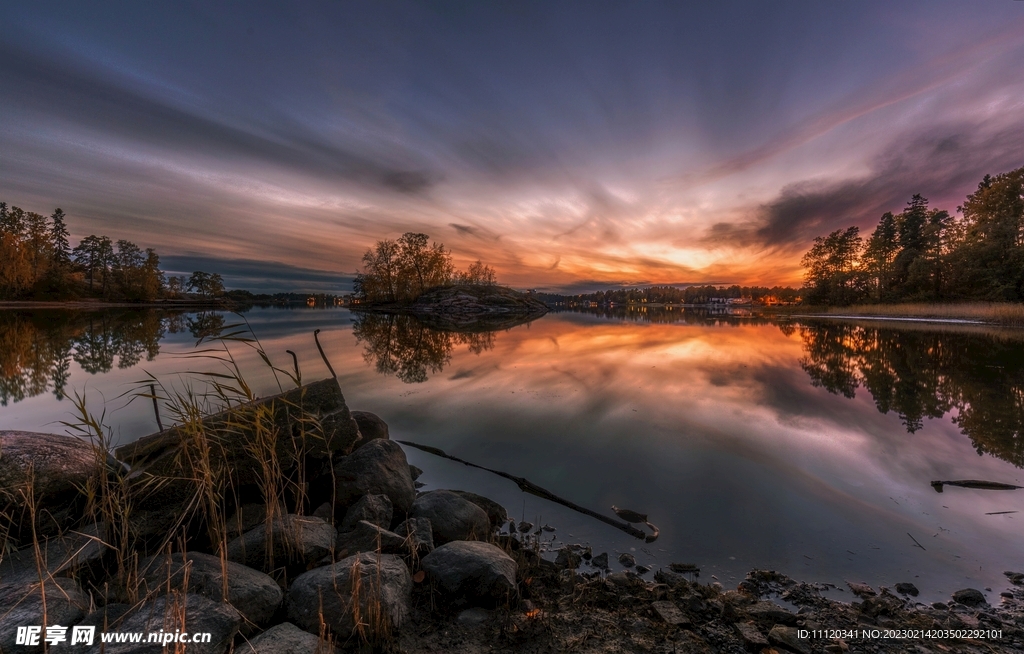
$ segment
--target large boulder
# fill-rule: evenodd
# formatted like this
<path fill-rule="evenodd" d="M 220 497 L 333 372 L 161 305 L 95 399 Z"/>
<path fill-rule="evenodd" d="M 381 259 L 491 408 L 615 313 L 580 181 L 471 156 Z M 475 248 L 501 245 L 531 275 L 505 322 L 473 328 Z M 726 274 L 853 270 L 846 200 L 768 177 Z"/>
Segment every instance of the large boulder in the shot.
<path fill-rule="evenodd" d="M 450 491 L 444 490 L 437 490 L 425 493 L 418 497 L 413 504 L 411 516 L 417 518 L 427 518 L 432 526 L 433 542 L 437 545 L 459 540 L 485 540 L 491 531 L 491 523 L 485 511 L 470 501 Z"/>
<path fill-rule="evenodd" d="M 131 466 L 136 511 L 142 517 L 133 524 L 138 534 L 148 539 L 163 539 L 169 526 L 192 517 L 187 508 L 192 506 L 198 488 L 193 479 L 206 476 L 208 469 L 222 475 L 220 481 L 235 489 L 258 485 L 264 468 L 262 461 L 272 456 L 286 475 L 303 465 L 309 470 L 328 463 L 336 453 L 348 453 L 359 438 L 359 429 L 346 404 L 336 379 L 329 378 L 274 396 L 232 408 L 204 419 L 199 427 L 192 425 L 175 426 L 116 449 L 117 458 Z M 257 423 L 273 427 L 257 435 L 255 427 Z M 265 437 L 268 432 L 276 436 L 270 443 Z"/>
<path fill-rule="evenodd" d="M 317 636 L 302 630 L 291 623 L 287 622 L 275 626 L 248 641 L 237 646 L 234 650 L 235 654 L 332 654 L 335 650 L 329 642 L 323 641 Z"/>
<path fill-rule="evenodd" d="M 44 590 L 37 577 L 35 582 L 26 582 L 22 579 L 0 582 L 0 652 L 43 652 L 42 639 L 38 647 L 16 645 L 17 627 L 58 625 L 71 627 L 81 621 L 89 607 L 89 598 L 73 579 L 58 577 L 46 581 Z M 44 622 L 44 595 L 46 618 Z"/>
<path fill-rule="evenodd" d="M 271 620 L 283 599 L 283 592 L 278 584 L 267 574 L 231 561 L 221 561 L 218 557 L 196 552 L 186 554 L 176 553 L 166 556 L 149 557 L 140 564 L 141 579 L 145 593 L 161 594 L 175 590 L 198 594 L 215 601 L 226 599 L 239 613 L 244 621 L 241 629 L 244 634 L 251 633 Z M 225 587 L 228 594 L 224 598 Z"/>
<path fill-rule="evenodd" d="M 384 553 L 401 554 L 407 550 L 405 538 L 397 534 L 365 521 L 359 521 L 352 530 L 338 534 L 336 549 L 336 557 L 340 559 L 362 552 L 374 552 L 379 551 Z"/>
<path fill-rule="evenodd" d="M 473 603 L 489 604 L 501 601 L 516 593 L 517 563 L 501 549 L 493 544 L 475 541 L 453 541 L 438 547 L 422 559 L 421 565 L 439 587 L 457 600 Z"/>
<path fill-rule="evenodd" d="M 83 491 L 91 482 L 95 483 L 105 471 L 118 465 L 90 443 L 74 436 L 21 431 L 0 430 L 0 502 L 18 507 L 27 507 L 27 494 L 30 490 L 35 504 L 37 518 L 36 535 L 53 535 L 79 520 L 84 499 Z M 22 540 L 32 531 L 26 514 L 15 514 L 13 535 Z"/>
<path fill-rule="evenodd" d="M 407 619 L 411 610 L 412 579 L 408 567 L 399 557 L 387 554 L 363 553 L 343 559 L 332 565 L 316 568 L 297 577 L 288 591 L 287 608 L 289 620 L 308 632 L 320 635 L 322 622 L 332 634 L 343 641 L 354 636 L 357 624 L 353 614 L 358 614 L 365 636 L 375 638 L 401 626 Z"/>
<path fill-rule="evenodd" d="M 410 518 L 396 526 L 395 533 L 408 541 L 407 546 L 410 551 L 415 551 L 419 556 L 423 556 L 434 549 L 432 526 L 429 520 L 425 518 Z"/>
<path fill-rule="evenodd" d="M 393 504 L 386 494 L 369 494 L 363 496 L 353 505 L 348 509 L 340 526 L 339 531 L 345 532 L 354 529 L 360 521 L 365 521 L 385 529 L 391 526 L 393 515 Z"/>
<path fill-rule="evenodd" d="M 496 530 L 508 522 L 508 514 L 506 509 L 498 503 L 486 497 L 471 492 L 459 490 L 452 490 L 452 492 L 480 507 L 487 515 L 490 521 L 492 530 Z"/>
<path fill-rule="evenodd" d="M 81 621 L 83 625 L 90 624 L 98 627 L 93 646 L 69 650 L 93 654 L 136 654 L 164 654 L 177 649 L 171 640 L 166 644 L 145 642 L 149 634 L 162 630 L 168 639 L 173 638 L 178 631 L 189 634 L 210 634 L 210 642 L 188 642 L 184 649 L 190 654 L 226 654 L 240 628 L 242 618 L 237 610 L 227 603 L 215 601 L 198 594 L 183 594 L 175 592 L 150 599 L 140 606 L 129 611 L 104 627 L 102 614 L 98 612 Z M 99 633 L 105 629 L 112 631 L 145 633 L 143 643 L 101 643 Z"/>
<path fill-rule="evenodd" d="M 380 417 L 373 413 L 364 411 L 352 411 L 352 416 L 358 425 L 361 437 L 354 447 L 358 448 L 374 439 L 389 439 L 389 432 L 387 424 Z"/>
<path fill-rule="evenodd" d="M 383 494 L 389 498 L 395 510 L 403 515 L 409 512 L 415 499 L 415 490 L 405 454 L 401 447 L 393 441 L 377 439 L 371 441 L 337 463 L 334 468 L 336 508 L 346 508 L 356 503 L 359 498 L 368 494 Z"/>
<path fill-rule="evenodd" d="M 304 566 L 319 560 L 334 550 L 336 535 L 334 527 L 320 518 L 309 516 L 286 515 L 271 522 L 269 531 L 266 524 L 251 529 L 227 544 L 227 559 L 258 570 L 268 571 L 283 566 L 299 565 Z"/>

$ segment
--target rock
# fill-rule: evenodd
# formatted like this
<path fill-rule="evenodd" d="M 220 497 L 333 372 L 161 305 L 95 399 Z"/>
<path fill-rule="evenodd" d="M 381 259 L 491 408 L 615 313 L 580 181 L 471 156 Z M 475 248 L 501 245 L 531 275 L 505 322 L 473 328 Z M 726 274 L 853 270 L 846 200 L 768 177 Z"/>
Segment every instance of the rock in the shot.
<path fill-rule="evenodd" d="M 394 554 L 403 554 L 406 550 L 406 542 L 404 537 L 365 521 L 359 521 L 352 530 L 339 534 L 336 543 L 335 557 L 339 559 L 363 552 L 379 552 Z"/>
<path fill-rule="evenodd" d="M 525 521 L 521 521 L 518 525 L 518 531 L 521 533 L 527 533 L 533 528 L 533 524 L 529 522 Z"/>
<path fill-rule="evenodd" d="M 769 642 L 756 626 L 752 623 L 748 622 L 739 622 L 734 624 L 734 627 L 747 648 L 755 650 L 768 646 Z"/>
<path fill-rule="evenodd" d="M 23 492 L 29 490 L 31 470 L 31 488 L 37 511 L 37 536 L 55 535 L 80 520 L 84 499 L 82 489 L 99 478 L 105 471 L 118 465 L 116 461 L 110 461 L 90 443 L 74 436 L 9 430 L 0 430 L 0 503 L 23 507 L 26 502 Z M 23 541 L 31 538 L 31 524 L 16 522 L 11 534 Z"/>
<path fill-rule="evenodd" d="M 876 591 L 866 584 L 855 582 L 847 582 L 847 584 L 855 595 L 862 598 L 874 596 L 876 595 Z"/>
<path fill-rule="evenodd" d="M 480 507 L 487 515 L 490 521 L 492 531 L 496 531 L 507 521 L 508 517 L 506 509 L 498 503 L 486 497 L 470 492 L 458 490 L 452 490 L 452 492 Z"/>
<path fill-rule="evenodd" d="M 665 600 L 651 602 L 651 606 L 656 616 L 662 621 L 670 625 L 685 626 L 690 624 L 690 620 L 685 616 L 673 602 Z"/>
<path fill-rule="evenodd" d="M 226 484 L 233 488 L 259 484 L 262 468 L 259 455 L 251 445 L 257 441 L 249 428 L 257 411 L 266 414 L 278 434 L 271 453 L 285 474 L 295 470 L 301 461 L 311 470 L 316 461 L 328 462 L 336 452 L 348 452 L 359 437 L 359 429 L 346 404 L 336 379 L 330 378 L 210 416 L 202 421 L 203 432 L 218 445 L 209 449 L 212 469 L 226 471 Z M 159 542 L 178 520 L 191 521 L 197 486 L 192 480 L 205 474 L 202 470 L 192 468 L 190 461 L 200 460 L 203 445 L 183 426 L 177 426 L 137 440 L 116 450 L 117 457 L 131 466 L 130 478 L 135 499 L 133 527 L 145 540 Z M 319 425 L 315 430 L 309 428 L 313 420 Z"/>
<path fill-rule="evenodd" d="M 906 582 L 896 583 L 894 588 L 898 594 L 913 596 L 915 597 L 919 595 L 919 591 L 913 583 Z"/>
<path fill-rule="evenodd" d="M 414 482 L 423 474 L 423 470 L 414 465 L 410 464 L 409 468 L 410 470 L 410 474 Z"/>
<path fill-rule="evenodd" d="M 956 591 L 953 593 L 952 598 L 955 602 L 972 607 L 976 607 L 987 603 L 985 596 L 981 591 L 969 588 Z"/>
<path fill-rule="evenodd" d="M 768 635 L 769 642 L 773 644 L 782 646 L 803 654 L 811 654 L 810 641 L 798 638 L 798 630 L 793 627 L 789 627 L 781 625 L 775 625 L 770 631 Z"/>
<path fill-rule="evenodd" d="M 582 557 L 578 554 L 574 552 L 568 547 L 562 547 L 556 556 L 555 565 L 564 569 L 576 569 L 581 565 Z"/>
<path fill-rule="evenodd" d="M 283 591 L 274 579 L 260 571 L 231 561 L 222 562 L 218 557 L 198 552 L 176 553 L 166 556 L 152 556 L 140 563 L 140 573 L 143 584 L 143 596 L 149 593 L 160 594 L 175 590 L 198 594 L 216 602 L 223 600 L 226 579 L 227 601 L 238 611 L 243 620 L 241 630 L 243 634 L 249 634 L 270 621 L 283 600 Z M 183 587 L 187 571 L 188 587 Z"/>
<path fill-rule="evenodd" d="M 745 612 L 751 617 L 764 622 L 771 623 L 779 623 L 790 626 L 796 625 L 798 619 L 795 614 L 771 602 L 765 601 L 761 601 L 745 608 Z"/>
<path fill-rule="evenodd" d="M 3 579 L 0 583 L 0 652 L 43 652 L 42 639 L 38 647 L 16 645 L 17 627 L 33 625 L 41 626 L 52 625 L 71 626 L 79 623 L 85 615 L 90 603 L 89 598 L 74 580 L 62 577 L 58 577 L 47 581 L 43 593 L 37 577 L 35 582 Z M 43 597 L 45 593 L 46 620 L 44 622 Z"/>
<path fill-rule="evenodd" d="M 456 619 L 459 624 L 470 626 L 477 626 L 489 622 L 492 618 L 492 612 L 479 607 L 475 607 L 461 611 L 458 615 Z"/>
<path fill-rule="evenodd" d="M 417 552 L 422 557 L 434 549 L 434 545 L 431 522 L 425 518 L 409 518 L 398 526 L 394 532 L 401 537 L 409 539 L 409 549 Z"/>
<path fill-rule="evenodd" d="M 395 510 L 402 515 L 409 514 L 416 496 L 405 453 L 395 441 L 375 439 L 356 450 L 336 464 L 334 468 L 336 495 L 336 508 L 346 508 L 354 504 L 361 496 L 369 494 L 384 494 L 389 498 Z"/>
<path fill-rule="evenodd" d="M 332 565 L 311 570 L 296 578 L 288 592 L 287 609 L 289 620 L 311 634 L 320 634 L 321 619 L 336 637 L 343 641 L 353 636 L 355 626 L 353 611 L 356 607 L 362 619 L 376 615 L 379 622 L 368 624 L 367 629 L 370 635 L 378 635 L 401 626 L 407 619 L 411 609 L 412 580 L 408 568 L 400 558 L 388 554 L 362 553 L 343 559 Z M 354 583 L 357 579 L 357 596 L 353 597 Z"/>
<path fill-rule="evenodd" d="M 268 571 L 284 565 L 306 565 L 315 562 L 334 550 L 336 535 L 335 528 L 320 518 L 286 515 L 273 521 L 269 535 L 265 525 L 260 525 L 227 543 L 227 559 L 258 570 Z"/>
<path fill-rule="evenodd" d="M 391 526 L 393 514 L 393 505 L 387 495 L 377 494 L 369 494 L 363 496 L 348 509 L 338 531 L 344 532 L 352 530 L 361 521 L 365 521 L 382 528 L 387 529 Z"/>
<path fill-rule="evenodd" d="M 101 573 L 102 560 L 109 549 L 103 540 L 107 537 L 105 523 L 93 523 L 79 530 L 46 540 L 42 545 L 41 553 L 46 563 L 46 573 L 52 576 L 66 576 L 79 575 L 87 571 Z M 35 548 L 29 547 L 9 553 L 0 560 L 0 584 L 38 583 L 39 572 L 36 566 Z"/>
<path fill-rule="evenodd" d="M 593 557 L 591 563 L 593 567 L 606 570 L 609 569 L 609 559 L 607 553 L 602 553 L 598 555 Z"/>
<path fill-rule="evenodd" d="M 254 528 L 259 525 L 263 524 L 267 518 L 267 508 L 266 504 L 248 503 L 240 506 L 226 521 L 226 528 L 228 537 L 233 538 Z"/>
<path fill-rule="evenodd" d="M 635 568 L 635 572 L 639 575 L 644 575 L 652 569 L 648 566 L 642 565 L 637 565 Z"/>
<path fill-rule="evenodd" d="M 189 643 L 186 650 L 190 654 L 225 654 L 242 624 L 242 617 L 230 604 L 211 600 L 199 594 L 183 594 L 175 592 L 148 600 L 141 606 L 121 616 L 120 621 L 110 624 L 109 629 L 121 632 L 141 632 L 145 634 L 162 631 L 169 637 L 173 637 L 176 631 L 191 633 L 211 633 L 211 643 Z M 103 624 L 94 614 L 82 622 L 97 626 L 97 633 L 92 647 L 70 650 L 99 654 L 102 645 L 104 654 L 164 654 L 175 649 L 170 644 L 166 649 L 159 643 L 137 643 L 101 644 L 99 634 L 104 628 Z"/>
<path fill-rule="evenodd" d="M 358 426 L 361 437 L 355 444 L 355 448 L 361 447 L 373 440 L 379 439 L 388 440 L 389 436 L 388 426 L 380 417 L 373 413 L 364 411 L 353 411 L 350 413 Z"/>
<path fill-rule="evenodd" d="M 454 597 L 472 603 L 482 602 L 487 604 L 503 601 L 516 593 L 516 582 L 517 564 L 503 550 L 492 544 L 475 541 L 453 541 L 439 546 L 421 560 L 422 567 L 440 588 Z"/>
<path fill-rule="evenodd" d="M 317 636 L 300 629 L 290 622 L 286 622 L 275 626 L 246 642 L 236 646 L 234 650 L 235 654 L 333 654 L 335 650 L 328 642 L 323 641 Z"/>
<path fill-rule="evenodd" d="M 326 522 L 331 522 L 334 517 L 334 510 L 333 505 L 329 502 L 324 502 L 317 507 L 311 514 L 314 517 L 320 518 Z"/>
<path fill-rule="evenodd" d="M 687 577 L 669 570 L 659 569 L 654 576 L 654 580 L 658 583 L 665 584 L 671 587 L 688 583 Z"/>
<path fill-rule="evenodd" d="M 618 560 L 620 564 L 627 568 L 633 567 L 636 563 L 635 558 L 632 554 L 627 553 L 623 553 L 619 555 Z"/>
<path fill-rule="evenodd" d="M 490 522 L 485 512 L 475 504 L 449 491 L 439 490 L 425 493 L 416 499 L 412 506 L 411 517 L 428 519 L 432 526 L 432 532 L 435 545 L 440 545 L 452 541 L 485 539 L 490 532 Z"/>

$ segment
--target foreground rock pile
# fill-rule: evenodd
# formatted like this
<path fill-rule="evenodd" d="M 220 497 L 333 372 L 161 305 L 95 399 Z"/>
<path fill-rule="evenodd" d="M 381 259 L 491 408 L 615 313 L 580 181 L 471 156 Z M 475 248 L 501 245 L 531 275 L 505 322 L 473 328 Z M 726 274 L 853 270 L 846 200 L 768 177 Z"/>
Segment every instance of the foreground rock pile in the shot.
<path fill-rule="evenodd" d="M 321 390 L 315 406 L 335 427 L 313 447 L 281 446 L 283 479 L 302 482 L 298 501 L 262 502 L 250 483 L 231 487 L 237 499 L 222 507 L 228 519 L 219 540 L 206 536 L 209 525 L 174 500 L 189 496 L 169 438 L 157 439 L 138 447 L 129 472 L 116 461 L 88 456 L 86 445 L 60 443 L 51 435 L 15 434 L 15 458 L 0 451 L 0 474 L 25 483 L 27 469 L 44 469 L 31 493 L 34 513 L 46 515 L 47 539 L 4 555 L 0 565 L 0 654 L 43 651 L 42 639 L 32 646 L 18 642 L 18 627 L 37 625 L 96 626 L 98 631 L 211 633 L 210 642 L 187 644 L 184 652 L 257 654 L 371 651 L 419 653 L 522 652 L 967 652 L 1024 651 L 1024 574 L 1007 573 L 1013 588 L 995 605 L 976 589 L 959 590 L 949 602 L 926 606 L 915 602 L 910 584 L 891 590 L 851 584 L 860 601 L 849 604 L 822 598 L 819 588 L 769 571 L 754 571 L 733 591 L 670 570 L 610 572 L 607 553 L 593 555 L 589 548 L 565 547 L 550 562 L 522 528 L 509 528 L 506 510 L 487 498 L 461 491 L 416 492 L 415 470 L 376 415 L 349 411 L 330 388 Z M 145 520 L 125 520 L 121 528 L 139 527 L 132 549 L 118 545 L 132 534 L 102 522 L 75 523 L 67 509 L 84 505 L 61 476 L 83 480 L 97 475 L 120 479 L 120 488 L 141 487 Z M 998 637 L 884 639 L 873 630 L 923 630 L 998 631 Z M 8 543 L 25 536 L 25 512 L 12 511 L 19 497 L 7 491 Z M 107 643 L 106 653 L 173 651 L 157 643 Z M 144 470 L 155 465 L 173 474 L 166 497 L 157 492 Z M 152 526 L 177 523 L 179 536 L 152 547 Z M 235 445 L 217 455 L 251 462 L 252 451 Z M 276 409 L 293 437 L 302 429 L 297 417 Z M 258 482 L 258 470 L 230 470 L 231 479 Z M 72 651 L 101 652 L 98 636 L 91 646 L 62 644 Z M 74 450 L 55 463 L 52 453 Z M 68 527 L 58 534 L 58 515 Z"/>

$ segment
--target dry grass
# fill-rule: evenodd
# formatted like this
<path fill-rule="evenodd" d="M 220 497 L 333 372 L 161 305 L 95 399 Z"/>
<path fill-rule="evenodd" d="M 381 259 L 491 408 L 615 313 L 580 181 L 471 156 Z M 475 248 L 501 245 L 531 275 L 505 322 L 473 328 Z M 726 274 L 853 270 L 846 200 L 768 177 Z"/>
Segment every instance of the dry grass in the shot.
<path fill-rule="evenodd" d="M 973 302 L 969 303 L 935 304 L 929 303 L 856 305 L 847 307 L 830 307 L 826 313 L 837 315 L 870 316 L 884 317 L 953 319 L 977 321 L 1010 326 L 1024 326 L 1024 304 Z"/>

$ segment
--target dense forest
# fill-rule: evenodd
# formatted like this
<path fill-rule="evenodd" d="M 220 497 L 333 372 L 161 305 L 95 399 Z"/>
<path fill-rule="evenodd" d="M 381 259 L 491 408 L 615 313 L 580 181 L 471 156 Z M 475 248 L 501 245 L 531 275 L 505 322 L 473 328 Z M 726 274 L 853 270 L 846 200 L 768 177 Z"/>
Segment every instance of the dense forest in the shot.
<path fill-rule="evenodd" d="M 806 284 L 804 300 L 813 304 L 845 305 L 861 302 L 893 303 L 898 302 L 987 301 L 1024 302 L 1024 167 L 992 177 L 986 174 L 974 193 L 970 194 L 954 216 L 947 211 L 930 208 L 927 199 L 916 194 L 900 214 L 884 213 L 866 242 L 855 225 L 816 239 L 813 246 L 803 257 Z"/>
<path fill-rule="evenodd" d="M 357 274 L 354 283 L 354 294 L 363 301 L 370 303 L 410 302 L 432 288 L 461 284 L 473 284 L 494 285 L 496 281 L 494 270 L 478 261 L 470 265 L 465 272 L 456 271 L 451 254 L 442 244 L 429 243 L 429 236 L 421 233 L 406 232 L 399 239 L 378 241 L 362 258 L 366 270 Z"/>
<path fill-rule="evenodd" d="M 190 296 L 205 299 L 219 297 L 226 293 L 221 275 L 195 271 L 192 275 L 166 278 L 160 267 L 159 257 L 153 248 L 142 249 L 131 241 L 120 239 L 115 242 L 107 236 L 88 235 L 72 249 L 65 214 L 59 207 L 48 217 L 0 202 L 0 300 L 66 300 L 84 298 L 131 301 L 151 301 L 160 298 L 184 298 Z"/>

